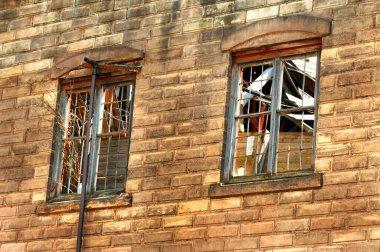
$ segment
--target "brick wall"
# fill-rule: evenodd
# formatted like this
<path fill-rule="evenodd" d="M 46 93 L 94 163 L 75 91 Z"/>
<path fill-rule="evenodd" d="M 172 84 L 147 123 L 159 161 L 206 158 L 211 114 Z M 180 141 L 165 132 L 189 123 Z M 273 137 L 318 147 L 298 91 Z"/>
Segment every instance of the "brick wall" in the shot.
<path fill-rule="evenodd" d="M 78 211 L 67 207 L 68 203 L 56 204 L 53 211 L 38 211 L 45 203 L 50 160 L 55 101 L 58 82 L 49 78 L 54 56 L 110 45 L 125 45 L 146 51 L 143 70 L 137 76 L 136 95 L 127 191 L 133 195 L 132 206 L 95 207 L 87 211 L 84 230 L 84 245 L 87 251 L 228 251 L 232 250 L 247 251 L 300 252 L 323 251 L 380 251 L 380 186 L 379 182 L 380 152 L 380 75 L 378 69 L 380 61 L 380 3 L 376 0 L 237 0 L 233 1 L 201 0 L 168 1 L 140 0 L 77 0 L 75 9 L 73 0 L 6 0 L 0 6 L 0 251 L 75 251 Z M 212 198 L 208 195 L 209 184 L 219 182 L 225 122 L 225 109 L 229 84 L 230 56 L 220 51 L 223 28 L 273 17 L 301 13 L 332 19 L 332 34 L 323 38 L 320 98 L 318 126 L 316 170 L 324 174 L 324 186 L 318 189 Z"/>

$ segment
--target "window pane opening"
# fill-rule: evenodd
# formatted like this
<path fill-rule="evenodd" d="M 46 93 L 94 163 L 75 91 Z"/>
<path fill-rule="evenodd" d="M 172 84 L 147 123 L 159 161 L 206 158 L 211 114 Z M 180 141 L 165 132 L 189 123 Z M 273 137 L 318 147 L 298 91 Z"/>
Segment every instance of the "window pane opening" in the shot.
<path fill-rule="evenodd" d="M 87 130 L 88 118 L 90 99 L 90 93 L 88 89 L 75 92 L 68 92 L 67 97 L 67 112 L 64 128 L 63 149 L 61 181 L 60 191 L 65 194 L 75 193 L 81 190 L 83 175 L 83 162 L 85 142 Z"/>
<path fill-rule="evenodd" d="M 313 136 L 315 124 L 315 91 L 317 56 L 301 56 L 283 61 L 283 73 L 281 103 L 281 108 L 279 112 L 281 115 L 278 141 L 277 162 L 277 173 L 296 171 L 312 170 L 313 156 Z"/>
<path fill-rule="evenodd" d="M 58 195 L 63 194 L 69 195 L 80 194 L 83 188 L 82 182 L 83 180 L 84 158 L 89 154 L 89 177 L 87 187 L 88 193 L 119 191 L 124 190 L 127 171 L 129 147 L 131 128 L 131 122 L 133 106 L 133 82 L 119 82 L 114 84 L 98 85 L 95 92 L 94 113 L 91 117 L 89 115 L 90 107 L 90 90 L 87 88 L 75 89 L 67 89 L 62 92 L 58 119 L 64 120 L 56 120 L 58 129 L 56 136 L 60 140 L 58 145 L 55 148 L 56 152 L 54 164 L 58 167 L 56 169 L 55 182 L 50 190 L 52 194 Z M 87 130 L 87 125 L 91 122 L 90 146 L 89 153 L 85 153 L 85 145 Z"/>
<path fill-rule="evenodd" d="M 234 140 L 235 146 L 232 176 L 236 177 L 270 175 L 285 173 L 294 173 L 306 171 L 312 171 L 315 135 L 315 126 L 316 86 L 318 58 L 316 54 L 312 55 L 306 55 L 283 58 L 279 58 L 279 64 L 267 63 L 259 64 L 254 62 L 240 66 L 239 84 L 235 117 L 235 135 Z"/>
<path fill-rule="evenodd" d="M 237 126 L 236 146 L 235 151 L 234 174 L 237 176 L 248 176 L 265 172 L 267 166 L 268 152 L 268 145 L 270 137 L 270 127 L 271 99 L 273 72 L 273 63 L 247 66 L 241 68 L 240 84 L 239 85 L 240 96 L 238 99 L 238 114 L 235 118 Z"/>
<path fill-rule="evenodd" d="M 130 86 L 112 86 L 104 89 L 104 100 L 101 105 L 101 109 L 103 110 L 103 115 L 100 120 L 101 129 L 101 133 L 98 134 L 98 138 L 100 149 L 98 154 L 99 162 L 97 173 L 96 187 L 97 191 L 115 189 L 123 187 L 124 179 L 126 175 L 126 171 L 127 161 L 126 157 L 128 154 L 128 141 L 130 112 L 130 103 L 132 94 Z"/>

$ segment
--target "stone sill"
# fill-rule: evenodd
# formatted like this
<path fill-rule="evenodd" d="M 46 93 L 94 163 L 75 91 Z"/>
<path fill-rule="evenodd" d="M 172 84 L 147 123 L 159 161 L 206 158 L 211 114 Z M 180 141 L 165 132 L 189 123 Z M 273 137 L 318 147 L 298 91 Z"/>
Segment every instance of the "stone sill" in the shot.
<path fill-rule="evenodd" d="M 132 205 L 132 197 L 128 194 L 120 194 L 122 195 L 104 197 L 102 198 L 93 198 L 86 200 L 86 210 L 93 210 L 114 208 L 121 207 L 128 207 Z M 80 197 L 79 199 L 70 201 L 64 201 L 50 202 L 42 203 L 37 206 L 37 215 L 46 215 L 56 213 L 62 213 L 79 212 L 80 208 Z"/>
<path fill-rule="evenodd" d="M 271 193 L 285 191 L 305 190 L 321 188 L 323 184 L 323 177 L 321 173 L 313 173 L 307 175 L 275 179 L 259 181 L 249 182 L 230 184 L 212 184 L 209 190 L 209 194 L 211 198 L 219 197 L 223 197 L 236 196 L 248 194 L 256 194 Z"/>

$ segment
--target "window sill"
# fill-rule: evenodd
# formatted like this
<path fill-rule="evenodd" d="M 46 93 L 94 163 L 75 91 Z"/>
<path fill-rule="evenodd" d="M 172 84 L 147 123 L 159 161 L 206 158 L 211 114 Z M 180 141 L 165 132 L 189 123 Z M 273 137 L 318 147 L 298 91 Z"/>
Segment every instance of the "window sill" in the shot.
<path fill-rule="evenodd" d="M 209 193 L 210 197 L 222 197 L 235 196 L 249 194 L 257 194 L 277 192 L 285 191 L 304 190 L 312 189 L 321 188 L 323 184 L 323 177 L 321 173 L 313 173 L 307 175 L 275 179 L 260 181 L 249 182 L 230 184 L 213 184 L 210 186 Z"/>
<path fill-rule="evenodd" d="M 86 200 L 86 210 L 95 210 L 107 208 L 127 207 L 132 205 L 132 196 L 126 193 L 119 195 L 110 195 L 106 197 L 96 198 L 91 198 Z M 80 208 L 80 198 L 69 201 L 64 201 L 48 202 L 37 205 L 37 214 L 42 215 L 56 213 L 62 213 L 79 212 Z"/>

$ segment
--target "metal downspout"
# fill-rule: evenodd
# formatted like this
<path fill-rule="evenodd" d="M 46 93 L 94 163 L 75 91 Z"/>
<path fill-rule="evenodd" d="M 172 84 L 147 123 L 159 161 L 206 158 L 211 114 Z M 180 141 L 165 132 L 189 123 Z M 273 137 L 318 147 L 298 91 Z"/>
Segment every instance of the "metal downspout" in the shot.
<path fill-rule="evenodd" d="M 89 146 L 91 134 L 92 119 L 94 102 L 95 92 L 96 81 L 97 71 L 98 65 L 96 61 L 86 58 L 83 60 L 93 66 L 91 90 L 90 105 L 86 136 L 85 149 L 85 155 L 83 172 L 82 189 L 81 193 L 80 210 L 77 237 L 77 247 L 76 251 L 81 252 L 82 244 L 83 233 L 84 213 L 86 200 L 87 182 L 88 173 L 89 151 Z"/>

